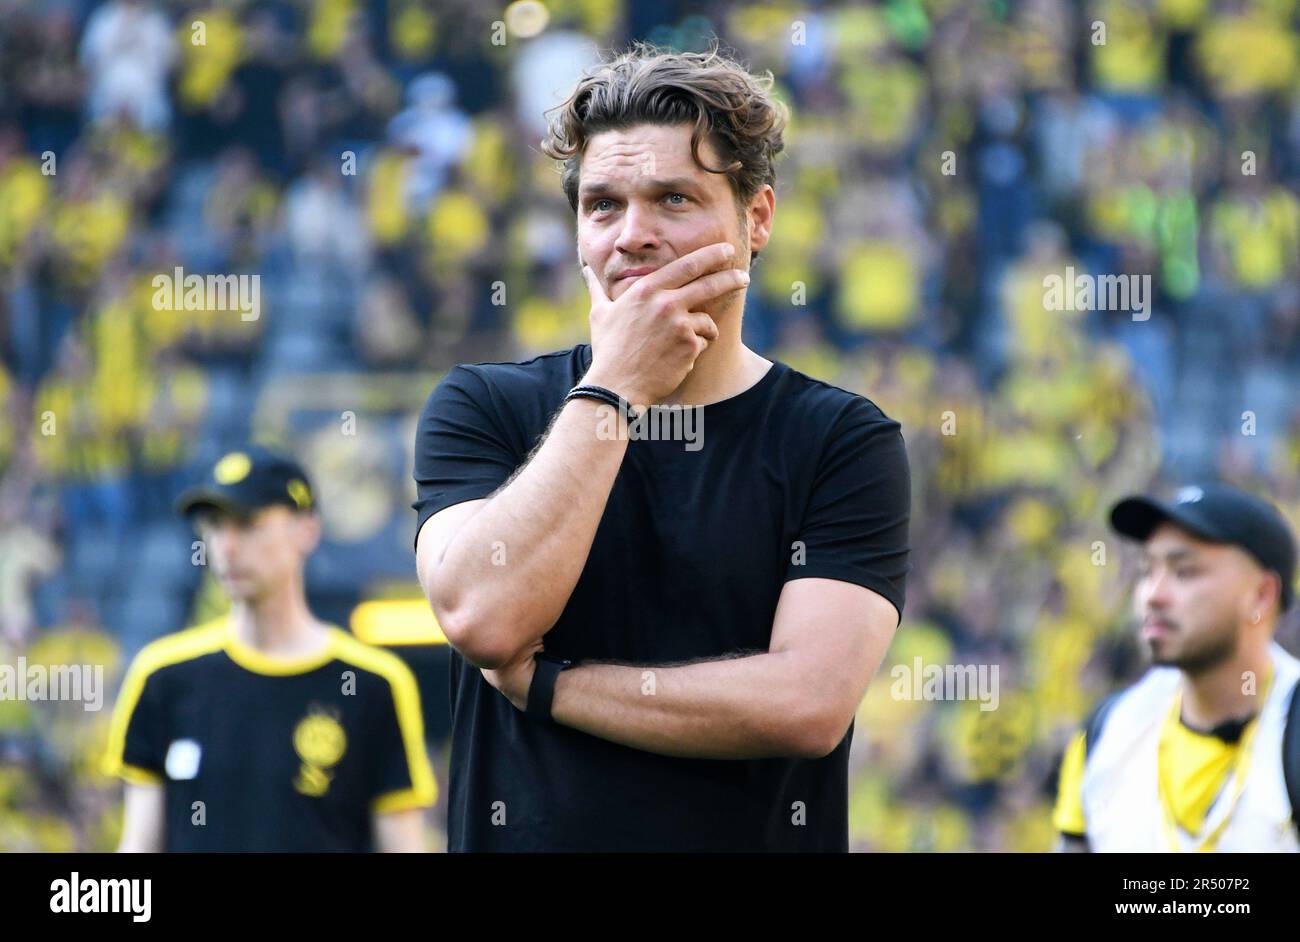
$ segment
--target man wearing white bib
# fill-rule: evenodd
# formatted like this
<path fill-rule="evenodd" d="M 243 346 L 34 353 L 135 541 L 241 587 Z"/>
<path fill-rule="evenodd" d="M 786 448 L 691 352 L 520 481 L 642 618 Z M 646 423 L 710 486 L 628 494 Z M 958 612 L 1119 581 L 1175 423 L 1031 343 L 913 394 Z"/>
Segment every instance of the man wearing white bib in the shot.
<path fill-rule="evenodd" d="M 1224 484 L 1183 487 L 1171 503 L 1137 495 L 1120 501 L 1111 511 L 1110 524 L 1121 535 L 1142 542 L 1142 563 L 1135 594 L 1141 641 L 1153 665 L 1137 683 L 1103 701 L 1070 743 L 1062 763 L 1054 824 L 1061 834 L 1060 850 L 1107 852 L 1294 852 L 1300 849 L 1296 822 L 1300 815 L 1300 662 L 1272 640 L 1277 622 L 1293 601 L 1296 547 L 1290 528 L 1272 504 Z"/>

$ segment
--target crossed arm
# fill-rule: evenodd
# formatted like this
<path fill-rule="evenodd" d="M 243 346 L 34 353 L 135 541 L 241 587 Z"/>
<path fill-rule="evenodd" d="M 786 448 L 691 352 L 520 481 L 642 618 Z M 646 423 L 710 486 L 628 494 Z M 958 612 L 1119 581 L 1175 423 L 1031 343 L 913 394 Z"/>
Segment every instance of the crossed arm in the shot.
<path fill-rule="evenodd" d="M 723 759 L 779 757 L 817 758 L 831 753 L 842 740 L 893 636 L 897 616 L 894 607 L 880 595 L 857 585 L 829 579 L 807 578 L 788 582 L 780 597 L 769 651 L 748 656 L 674 666 L 590 664 L 564 670 L 557 679 L 551 715 L 557 722 L 610 741 L 662 755 Z M 503 670 L 485 671 L 485 677 L 522 710 L 532 672 L 531 654 Z"/>
<path fill-rule="evenodd" d="M 583 664 L 559 674 L 551 714 L 557 722 L 613 742 L 664 755 L 705 758 L 812 757 L 828 755 L 843 738 L 871 679 L 881 664 L 898 621 L 897 611 L 883 596 L 861 586 L 832 579 L 804 578 L 787 582 L 780 595 L 768 652 L 681 665 Z M 546 440 L 567 440 L 566 446 L 548 452 L 546 442 L 524 468 L 491 498 L 467 501 L 442 510 L 426 521 L 417 538 L 417 562 L 421 583 L 450 643 L 520 710 L 524 708 L 533 673 L 533 656 L 574 588 L 626 444 L 618 441 L 597 442 L 583 431 L 594 415 L 590 401 L 575 400 L 563 409 Z M 492 566 L 492 547 L 509 542 L 511 565 Z M 521 599 L 537 598 L 539 606 L 521 606 Z M 546 562 L 555 546 L 555 566 Z"/>

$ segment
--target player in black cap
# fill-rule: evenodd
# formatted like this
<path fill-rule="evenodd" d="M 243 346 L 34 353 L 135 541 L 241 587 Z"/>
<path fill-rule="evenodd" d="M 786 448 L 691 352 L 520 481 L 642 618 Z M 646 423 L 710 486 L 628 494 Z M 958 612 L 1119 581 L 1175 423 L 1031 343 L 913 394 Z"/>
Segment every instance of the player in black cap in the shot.
<path fill-rule="evenodd" d="M 1065 850 L 1125 851 L 1299 851 L 1296 822 L 1300 807 L 1300 704 L 1296 694 L 1300 663 L 1272 640 L 1278 619 L 1293 602 L 1297 547 L 1287 523 L 1271 504 L 1228 485 L 1185 486 L 1169 501 L 1135 495 L 1116 503 L 1109 517 L 1115 531 L 1142 544 L 1142 563 L 1135 594 L 1141 640 L 1154 665 L 1136 684 L 1101 703 L 1072 742 L 1062 764 L 1055 820 Z"/>
<path fill-rule="evenodd" d="M 205 481 L 181 494 L 177 509 L 195 523 L 214 573 L 232 601 L 228 617 L 157 640 L 140 651 L 125 678 L 114 712 L 105 769 L 126 780 L 124 823 L 120 851 L 301 851 L 426 850 L 422 809 L 435 802 L 436 785 L 426 751 L 418 692 L 411 672 L 394 654 L 364 644 L 338 627 L 320 622 L 309 611 L 304 590 L 303 565 L 320 540 L 320 523 L 309 478 L 293 459 L 255 445 L 224 455 Z"/>

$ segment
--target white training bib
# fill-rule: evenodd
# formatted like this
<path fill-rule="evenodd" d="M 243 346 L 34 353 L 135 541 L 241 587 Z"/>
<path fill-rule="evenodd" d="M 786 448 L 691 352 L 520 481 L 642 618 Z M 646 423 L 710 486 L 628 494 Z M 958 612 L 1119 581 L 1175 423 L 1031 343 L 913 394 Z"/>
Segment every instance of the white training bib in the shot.
<path fill-rule="evenodd" d="M 1172 850 L 1158 791 L 1157 758 L 1162 727 L 1180 687 L 1180 671 L 1170 667 L 1152 667 L 1139 682 L 1119 696 L 1110 709 L 1101 732 L 1086 758 L 1082 782 L 1082 800 L 1089 846 L 1095 852 L 1168 852 Z M 1266 701 L 1258 718 L 1244 786 L 1234 808 L 1232 797 L 1237 788 L 1236 773 L 1231 774 L 1207 814 L 1200 834 L 1191 837 L 1175 826 L 1180 851 L 1192 852 L 1227 819 L 1215 849 L 1224 852 L 1300 852 L 1282 765 L 1282 740 L 1290 697 L 1300 675 L 1300 662 L 1275 643 L 1270 646 L 1274 674 Z"/>

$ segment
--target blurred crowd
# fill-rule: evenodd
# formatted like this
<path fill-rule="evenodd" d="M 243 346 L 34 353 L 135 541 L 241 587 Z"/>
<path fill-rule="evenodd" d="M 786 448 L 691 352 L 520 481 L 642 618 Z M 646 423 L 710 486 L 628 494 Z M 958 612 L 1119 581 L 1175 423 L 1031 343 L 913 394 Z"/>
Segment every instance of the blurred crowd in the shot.
<path fill-rule="evenodd" d="M 756 265 L 745 316 L 745 343 L 762 354 L 867 396 L 902 423 L 914 473 L 913 560 L 904 623 L 856 723 L 851 790 L 851 846 L 864 850 L 1047 849 L 1054 773 L 1065 739 L 1096 699 L 1141 669 L 1131 635 L 1125 547 L 1104 526 L 1107 506 L 1125 492 L 1216 476 L 1269 495 L 1300 524 L 1300 12 L 1297 0 L 889 0 L 880 4 L 567 0 L 509 4 L 456 0 L 0 1 L 0 391 L 9 419 L 0 429 L 0 663 L 103 663 L 110 692 L 132 651 L 220 604 L 170 503 L 184 481 L 250 435 L 295 449 L 318 480 L 327 539 L 307 571 L 314 606 L 343 625 L 356 603 L 414 583 L 410 466 L 415 415 L 443 369 L 460 362 L 522 358 L 587 340 L 587 296 L 576 269 L 571 215 L 554 166 L 539 155 L 544 115 L 598 53 L 636 38 L 701 50 L 714 35 L 755 70 L 771 69 L 792 118 L 779 173 L 775 238 Z M 94 771 L 107 716 L 77 705 L 0 701 L 0 849 L 107 849 L 116 838 L 116 791 Z M 998 665 L 1000 704 L 914 702 L 891 695 L 890 667 L 921 663 Z M 174 271 L 260 275 L 261 315 L 157 308 L 152 279 Z M 1043 278 L 1066 271 L 1151 275 L 1149 312 L 1046 310 Z M 1295 618 L 1280 637 L 1295 650 Z"/>

